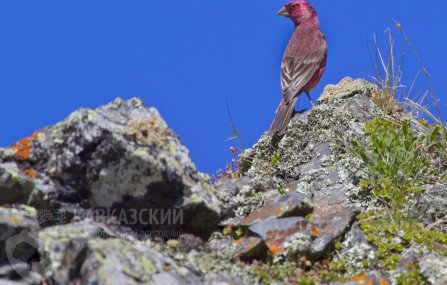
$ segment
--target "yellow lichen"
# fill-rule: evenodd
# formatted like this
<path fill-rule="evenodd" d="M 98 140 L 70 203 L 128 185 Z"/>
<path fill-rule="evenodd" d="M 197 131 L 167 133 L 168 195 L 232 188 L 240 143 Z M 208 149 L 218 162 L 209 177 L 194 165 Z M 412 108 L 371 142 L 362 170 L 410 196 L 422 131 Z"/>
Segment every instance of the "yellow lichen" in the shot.
<path fill-rule="evenodd" d="M 127 136 L 132 138 L 139 143 L 152 146 L 157 145 L 165 145 L 167 142 L 167 138 L 168 134 L 166 129 L 166 125 L 158 117 L 154 116 L 150 118 L 145 120 L 133 120 L 129 121 L 128 126 Z"/>

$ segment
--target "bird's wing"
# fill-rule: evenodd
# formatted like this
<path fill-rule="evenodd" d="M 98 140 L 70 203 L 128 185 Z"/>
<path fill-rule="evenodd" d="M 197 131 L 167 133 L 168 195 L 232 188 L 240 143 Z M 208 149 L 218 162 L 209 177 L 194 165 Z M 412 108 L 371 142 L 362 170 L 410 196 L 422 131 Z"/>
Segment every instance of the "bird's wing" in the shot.
<path fill-rule="evenodd" d="M 311 43 L 303 41 L 298 41 L 298 45 L 291 41 L 288 48 L 289 52 L 286 51 L 286 53 L 283 59 L 281 67 L 281 83 L 285 102 L 288 102 L 294 98 L 298 93 L 303 91 L 303 87 L 309 82 L 318 69 L 326 54 L 327 48 L 326 42 L 323 35 L 317 35 Z"/>

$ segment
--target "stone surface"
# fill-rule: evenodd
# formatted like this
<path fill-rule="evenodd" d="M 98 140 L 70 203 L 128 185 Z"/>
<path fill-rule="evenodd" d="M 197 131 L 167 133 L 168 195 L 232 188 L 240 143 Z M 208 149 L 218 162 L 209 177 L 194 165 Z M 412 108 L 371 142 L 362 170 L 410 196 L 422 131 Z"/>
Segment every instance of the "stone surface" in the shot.
<path fill-rule="evenodd" d="M 25 204 L 27 202 L 32 190 L 34 189 L 34 184 L 31 178 L 27 176 L 19 170 L 17 166 L 14 162 L 0 164 L 0 205 L 19 203 Z M 27 175 L 31 175 L 29 171 Z"/>
<path fill-rule="evenodd" d="M 260 222 L 256 223 L 249 227 L 249 231 L 255 235 L 259 236 L 267 245 L 270 251 L 274 254 L 282 253 L 285 249 L 284 248 L 284 244 L 291 239 L 294 234 L 299 232 L 303 232 L 309 236 L 311 235 L 309 228 L 309 223 L 304 218 L 300 217 L 290 217 L 281 219 L 271 218 L 267 220 Z"/>
<path fill-rule="evenodd" d="M 44 272 L 46 279 L 51 280 L 57 284 L 145 284 L 201 284 L 201 277 L 191 270 L 178 264 L 172 259 L 156 252 L 147 247 L 144 242 L 125 240 L 113 236 L 99 225 L 84 223 L 70 225 L 51 227 L 39 232 L 40 253 L 42 258 L 49 262 Z"/>
<path fill-rule="evenodd" d="M 283 136 L 275 137 L 263 135 L 257 143 L 241 155 L 238 176 L 217 179 L 215 186 L 209 182 L 210 176 L 198 172 L 178 137 L 166 124 L 155 109 L 146 107 L 138 98 L 125 101 L 120 99 L 96 109 L 80 109 L 58 124 L 39 130 L 8 148 L 0 149 L 0 204 L 28 204 L 35 208 L 8 205 L 0 209 L 0 281 L 24 284 L 297 284 L 305 283 L 326 284 L 333 280 L 354 278 L 345 284 L 390 284 L 390 280 L 395 281 L 409 263 L 417 263 L 426 279 L 435 284 L 444 282 L 446 261 L 440 254 L 446 246 L 435 243 L 419 250 L 416 243 L 406 244 L 395 270 L 374 271 L 382 262 L 356 222 L 358 212 L 383 209 L 379 201 L 359 187 L 360 179 L 369 177 L 369 173 L 361 161 L 346 150 L 352 137 L 364 137 L 363 124 L 377 117 L 391 119 L 370 99 L 377 95 L 377 87 L 365 81 L 346 78 L 336 85 L 328 86 L 313 109 L 295 114 Z M 418 213 L 428 228 L 443 230 L 445 215 L 445 186 L 440 184 L 428 189 L 418 205 Z M 127 218 L 132 217 L 133 208 L 139 213 L 143 210 L 181 210 L 181 219 L 174 223 L 131 224 Z M 9 262 L 6 249 L 18 244 L 15 252 L 21 257 Z"/>
<path fill-rule="evenodd" d="M 324 253 L 327 248 L 339 237 L 349 229 L 355 218 L 359 214 L 359 210 L 353 207 L 345 207 L 338 204 L 333 204 L 333 201 L 329 201 L 321 198 L 315 202 L 315 209 L 312 213 L 310 220 L 315 226 L 314 227 L 315 231 L 318 231 L 318 236 L 312 246 L 312 251 L 317 257 Z"/>
<path fill-rule="evenodd" d="M 295 216 L 300 216 L 304 217 L 308 214 L 312 212 L 313 208 L 308 199 L 303 195 L 299 193 L 290 193 L 288 194 L 279 196 L 276 198 L 267 202 L 263 207 L 253 212 L 248 216 L 243 219 L 239 222 L 239 225 L 244 226 L 250 226 L 258 222 L 261 222 L 271 217 L 280 218 Z"/>
<path fill-rule="evenodd" d="M 269 177 L 278 189 L 289 189 L 289 192 L 298 192 L 310 197 L 314 200 L 321 196 L 328 200 L 332 200 L 344 206 L 356 206 L 366 209 L 377 204 L 376 199 L 366 198 L 359 186 L 360 179 L 368 177 L 368 171 L 364 167 L 359 159 L 343 149 L 349 146 L 349 139 L 363 135 L 363 125 L 374 118 L 379 117 L 387 117 L 385 113 L 371 101 L 372 91 L 377 87 L 362 80 L 345 80 L 337 85 L 337 90 L 349 90 L 350 96 L 343 96 L 329 100 L 323 100 L 311 109 L 303 113 L 298 113 L 293 117 L 283 137 L 273 138 L 265 134 L 252 148 L 245 151 L 242 156 L 245 160 L 246 175 L 256 177 Z M 276 163 L 272 163 L 272 157 L 276 157 Z"/>
<path fill-rule="evenodd" d="M 384 285 L 391 285 L 391 283 L 389 279 L 381 273 L 376 271 L 372 271 L 370 272 L 364 273 L 354 277 L 351 281 L 343 283 L 331 283 L 331 285 Z"/>
<path fill-rule="evenodd" d="M 447 284 L 447 257 L 440 257 L 433 254 L 429 254 L 421 258 L 419 262 L 419 266 L 421 270 L 422 275 L 432 284 L 440 285 L 443 284 Z"/>
<path fill-rule="evenodd" d="M 223 213 L 223 217 L 226 218 L 235 216 L 241 218 L 242 218 L 264 205 L 266 202 L 279 194 L 272 181 L 268 178 L 252 177 L 244 176 L 238 179 L 232 179 L 226 178 L 218 180 L 215 185 L 216 189 L 216 196 L 222 201 Z"/>
<path fill-rule="evenodd" d="M 36 212 L 33 208 L 25 206 L 6 208 L 0 206 L 0 265 L 5 264 L 13 265 L 19 263 L 30 261 L 36 252 L 38 248 L 35 237 L 39 227 L 36 217 Z"/>
<path fill-rule="evenodd" d="M 141 100 L 135 98 L 127 101 L 117 99 L 113 102 L 93 110 L 89 109 L 81 109 L 73 113 L 65 120 L 53 126 L 39 131 L 11 147 L 16 153 L 8 160 L 14 160 L 22 171 L 31 170 L 36 173 L 36 188 L 33 192 L 30 204 L 38 208 L 59 208 L 68 203 L 92 207 L 126 209 L 162 209 L 171 210 L 176 209 L 183 211 L 183 224 L 151 224 L 152 228 L 163 229 L 181 228 L 185 231 L 205 237 L 216 229 L 220 213 L 220 205 L 213 193 L 208 177 L 199 173 L 190 158 L 188 150 L 182 145 L 178 137 L 166 124 L 155 109 L 146 107 Z"/>
<path fill-rule="evenodd" d="M 349 77 L 345 77 L 336 85 L 331 85 L 333 84 L 328 85 L 324 88 L 323 92 L 317 102 L 322 102 L 337 99 L 345 99 L 359 94 L 371 96 L 375 96 L 379 91 L 376 85 L 371 84 L 364 80 L 359 79 L 355 80 Z"/>
<path fill-rule="evenodd" d="M 447 228 L 447 206 L 445 202 L 447 199 L 447 185 L 441 184 L 437 184 L 424 192 L 418 204 L 418 215 L 423 217 L 424 222 L 432 228 L 436 228 L 444 232 Z"/>
<path fill-rule="evenodd" d="M 360 274 L 368 269 L 365 265 L 366 260 L 370 266 L 376 264 L 377 260 L 376 249 L 368 243 L 367 239 L 357 222 L 352 225 L 352 226 L 348 233 L 346 235 L 342 244 L 343 247 L 339 254 L 333 259 L 337 261 L 341 259 L 345 261 L 345 269 L 351 277 Z"/>
<path fill-rule="evenodd" d="M 266 258 L 268 249 L 262 239 L 255 237 L 244 237 L 233 242 L 233 244 L 236 248 L 235 252 L 234 254 L 235 258 L 245 261 L 251 261 L 255 259 L 258 260 L 263 260 Z"/>

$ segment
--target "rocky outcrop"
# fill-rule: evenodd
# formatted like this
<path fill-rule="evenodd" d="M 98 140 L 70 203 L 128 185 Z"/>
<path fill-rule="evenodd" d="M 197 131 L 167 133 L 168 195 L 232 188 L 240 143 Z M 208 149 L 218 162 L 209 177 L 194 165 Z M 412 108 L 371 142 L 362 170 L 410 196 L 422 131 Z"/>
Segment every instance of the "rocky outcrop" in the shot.
<path fill-rule="evenodd" d="M 174 216 L 175 209 L 182 220 L 182 229 L 204 237 L 210 234 L 216 227 L 220 213 L 219 201 L 215 198 L 206 175 L 198 173 L 187 151 L 173 131 L 168 128 L 155 109 L 145 107 L 139 99 L 125 101 L 118 99 L 95 110 L 81 109 L 75 112 L 62 122 L 54 126 L 38 131 L 28 138 L 22 140 L 12 147 L 15 152 L 2 157 L 4 163 L 0 165 L 3 170 L 5 182 L 0 189 L 7 193 L 21 191 L 17 194 L 22 201 L 7 196 L 3 203 L 21 202 L 28 197 L 21 192 L 32 192 L 28 199 L 28 204 L 39 209 L 66 209 L 69 215 L 74 215 L 82 209 L 112 208 L 120 211 L 148 209 L 162 213 L 153 217 L 154 223 L 146 228 L 153 230 L 180 229 L 173 223 L 159 223 L 164 214 Z M 133 212 L 126 212 L 125 216 L 132 216 Z M 150 219 L 148 215 L 140 218 Z"/>
<path fill-rule="evenodd" d="M 420 281 L 439 284 L 445 281 L 447 262 L 441 253 L 447 251 L 447 239 L 442 233 L 447 210 L 444 204 L 444 184 L 426 186 L 426 195 L 414 205 L 424 225 L 417 225 L 422 230 L 430 231 L 426 236 L 395 230 L 393 224 L 385 225 L 382 233 L 376 224 L 367 224 L 373 218 L 362 216 L 369 212 L 385 211 L 381 202 L 361 187 L 360 181 L 370 175 L 363 162 L 348 150 L 352 138 L 365 139 L 364 124 L 376 118 L 393 119 L 374 103 L 379 88 L 366 81 L 346 78 L 338 84 L 327 86 L 313 109 L 296 113 L 282 137 L 263 135 L 253 147 L 244 151 L 239 157 L 240 168 L 237 175 L 223 175 L 212 184 L 208 175 L 198 172 L 178 137 L 166 124 L 155 109 L 146 107 L 140 99 L 117 100 L 94 110 L 80 109 L 58 124 L 38 131 L 8 148 L 0 149 L 0 283 L 12 284 L 294 284 L 415 284 Z M 384 258 L 384 247 L 394 254 L 388 259 Z"/>

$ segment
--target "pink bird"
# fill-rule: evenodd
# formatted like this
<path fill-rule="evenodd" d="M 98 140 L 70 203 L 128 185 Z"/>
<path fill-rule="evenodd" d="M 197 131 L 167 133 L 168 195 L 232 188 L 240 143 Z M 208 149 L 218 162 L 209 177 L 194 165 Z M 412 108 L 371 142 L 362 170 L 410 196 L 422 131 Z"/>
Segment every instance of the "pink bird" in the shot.
<path fill-rule="evenodd" d="M 327 45 L 325 37 L 320 30 L 319 20 L 315 10 L 306 0 L 294 0 L 285 5 L 278 13 L 278 15 L 289 17 L 296 26 L 287 47 L 281 65 L 281 75 L 282 99 L 278 108 L 274 119 L 269 130 L 269 134 L 280 134 L 284 132 L 293 114 L 295 105 L 298 98 L 304 92 L 312 103 L 309 92 L 317 85 L 321 78 L 325 69 L 327 60 Z"/>

